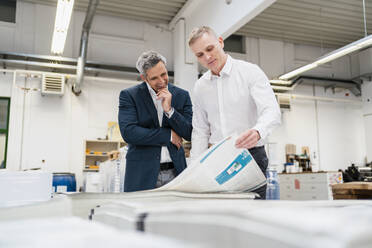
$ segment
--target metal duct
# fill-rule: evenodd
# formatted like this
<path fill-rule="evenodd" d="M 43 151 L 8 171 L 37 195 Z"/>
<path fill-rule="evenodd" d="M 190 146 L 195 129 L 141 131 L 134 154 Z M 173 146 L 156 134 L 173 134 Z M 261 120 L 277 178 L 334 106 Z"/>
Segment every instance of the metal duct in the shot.
<path fill-rule="evenodd" d="M 348 89 L 356 96 L 361 96 L 361 88 L 360 83 L 353 81 L 355 80 L 347 79 L 327 78 L 323 77 L 307 76 L 300 76 L 295 79 L 296 80 L 290 81 L 293 83 L 288 85 L 283 86 L 279 84 L 271 83 L 273 89 L 277 92 L 289 91 L 293 91 L 298 84 L 309 84 L 313 85 L 313 84 L 328 88 L 340 87 L 341 88 Z"/>
<path fill-rule="evenodd" d="M 9 68 L 12 73 L 14 69 L 59 73 L 72 75 L 74 73 L 76 78 L 77 63 L 77 59 L 65 57 L 27 54 L 8 52 L 0 52 L 0 62 L 3 66 L 2 73 L 5 68 Z M 86 61 L 85 64 L 84 76 L 88 75 L 96 77 L 112 77 L 118 79 L 127 79 L 138 80 L 139 73 L 135 67 L 130 67 L 120 64 L 110 64 L 92 61 Z M 171 80 L 174 76 L 174 71 L 167 71 Z"/>
<path fill-rule="evenodd" d="M 83 26 L 81 39 L 80 46 L 80 55 L 77 62 L 76 77 L 76 81 L 73 85 L 72 90 L 76 95 L 80 95 L 81 91 L 81 86 L 83 82 L 84 78 L 84 71 L 85 67 L 88 44 L 89 33 L 93 19 L 94 16 L 98 5 L 99 4 L 99 0 L 90 0 Z"/>

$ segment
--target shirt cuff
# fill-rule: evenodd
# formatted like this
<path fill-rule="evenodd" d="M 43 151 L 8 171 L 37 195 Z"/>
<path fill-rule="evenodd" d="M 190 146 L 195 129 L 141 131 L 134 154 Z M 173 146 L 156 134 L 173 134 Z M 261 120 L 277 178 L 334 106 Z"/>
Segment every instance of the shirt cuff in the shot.
<path fill-rule="evenodd" d="M 259 142 L 261 140 L 262 140 L 266 139 L 267 133 L 263 127 L 259 126 L 256 126 L 251 129 L 257 130 L 260 136 Z"/>
<path fill-rule="evenodd" d="M 174 112 L 174 109 L 173 106 L 169 112 L 164 111 L 164 112 L 168 119 L 170 119 L 172 116 Z"/>

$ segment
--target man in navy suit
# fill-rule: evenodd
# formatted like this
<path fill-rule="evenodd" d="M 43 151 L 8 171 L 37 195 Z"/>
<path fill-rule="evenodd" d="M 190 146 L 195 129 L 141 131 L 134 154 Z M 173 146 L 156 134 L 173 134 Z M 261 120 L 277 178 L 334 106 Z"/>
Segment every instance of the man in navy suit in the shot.
<path fill-rule="evenodd" d="M 144 82 L 140 84 L 124 90 L 120 92 L 119 115 L 119 124 L 122 137 L 128 144 L 128 151 L 126 157 L 126 169 L 124 190 L 127 192 L 151 189 L 162 186 L 170 181 L 179 174 L 186 168 L 186 163 L 184 150 L 182 146 L 182 139 L 191 140 L 192 124 L 192 104 L 188 92 L 173 85 L 168 83 L 168 73 L 166 67 L 166 59 L 158 53 L 153 51 L 149 51 L 142 54 L 139 58 L 136 65 L 141 77 Z"/>

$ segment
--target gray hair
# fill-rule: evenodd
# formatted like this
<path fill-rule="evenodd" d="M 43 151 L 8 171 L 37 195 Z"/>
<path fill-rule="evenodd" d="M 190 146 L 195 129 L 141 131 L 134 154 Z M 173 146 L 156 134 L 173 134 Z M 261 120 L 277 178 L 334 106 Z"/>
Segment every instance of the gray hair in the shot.
<path fill-rule="evenodd" d="M 216 38 L 218 37 L 215 31 L 211 28 L 207 26 L 200 26 L 202 27 L 197 27 L 192 30 L 189 36 L 188 43 L 190 47 L 197 39 L 199 39 L 203 34 L 207 33 L 216 37 Z"/>
<path fill-rule="evenodd" d="M 137 61 L 136 66 L 137 69 L 140 73 L 141 74 L 146 76 L 146 71 L 150 69 L 159 63 L 160 61 L 164 63 L 165 66 L 166 64 L 166 58 L 159 53 L 154 51 L 148 51 L 143 53 L 139 56 L 139 57 Z"/>

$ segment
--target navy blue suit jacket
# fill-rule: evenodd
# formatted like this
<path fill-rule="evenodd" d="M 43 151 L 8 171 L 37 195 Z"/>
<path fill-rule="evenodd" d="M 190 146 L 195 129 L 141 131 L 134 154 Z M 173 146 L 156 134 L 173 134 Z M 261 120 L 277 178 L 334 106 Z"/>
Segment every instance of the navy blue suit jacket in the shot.
<path fill-rule="evenodd" d="M 159 126 L 157 111 L 145 82 L 143 83 L 121 91 L 120 95 L 119 112 L 118 116 L 120 129 L 122 137 L 128 144 L 128 151 L 126 157 L 126 169 L 124 190 L 127 192 L 151 189 L 155 188 L 160 168 L 160 163 L 161 147 L 165 146 L 169 149 L 170 156 L 175 167 L 178 176 L 186 167 L 186 163 L 184 151 L 182 147 L 178 150 L 176 146 L 171 143 L 171 128 L 180 136 L 187 140 L 191 140 L 192 124 L 192 104 L 188 92 L 168 83 L 168 89 L 172 96 L 171 106 L 174 108 L 174 113 L 169 119 L 163 114 L 162 127 Z"/>

